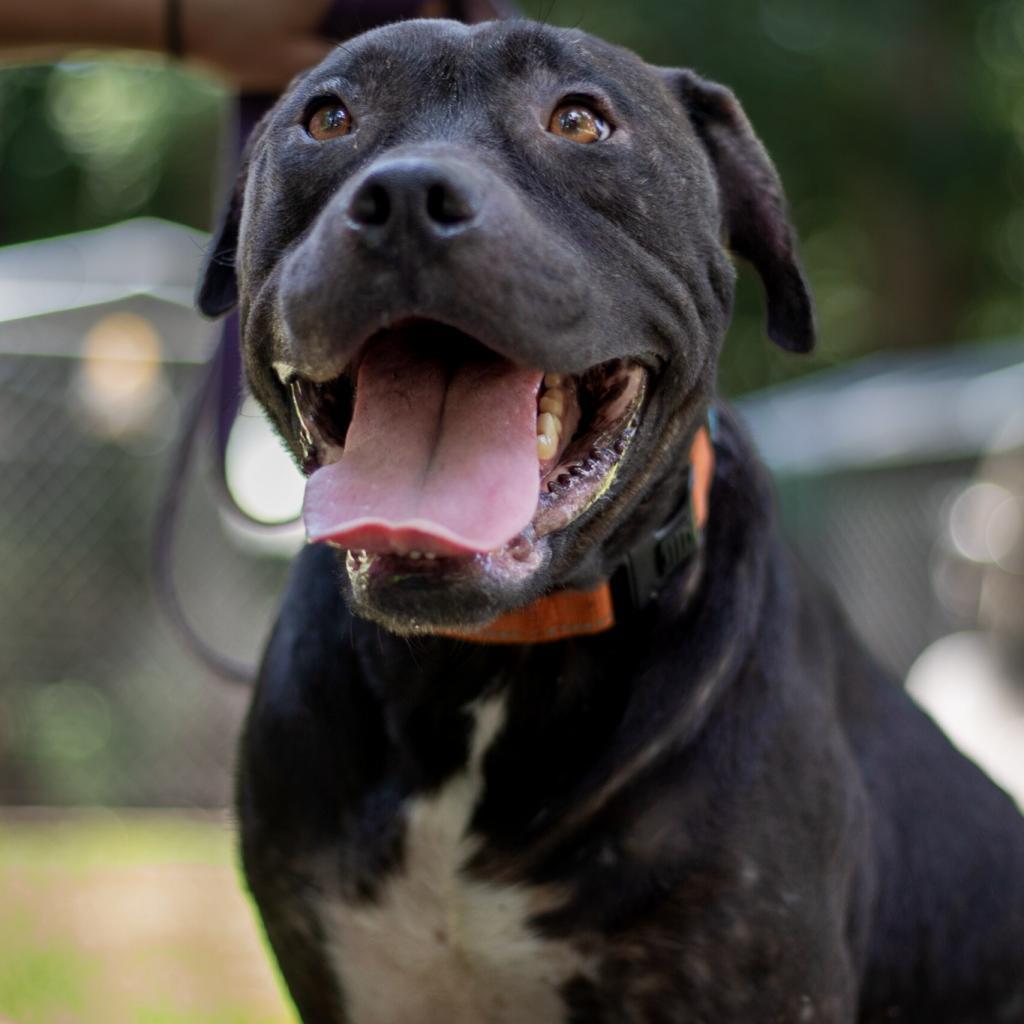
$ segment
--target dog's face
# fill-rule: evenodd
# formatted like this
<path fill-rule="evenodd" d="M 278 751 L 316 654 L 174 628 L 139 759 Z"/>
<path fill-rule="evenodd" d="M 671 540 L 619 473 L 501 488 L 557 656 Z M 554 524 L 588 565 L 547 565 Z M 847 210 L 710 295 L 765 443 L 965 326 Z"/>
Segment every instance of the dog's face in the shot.
<path fill-rule="evenodd" d="M 607 575 L 630 542 L 665 518 L 678 498 L 685 443 L 705 412 L 732 303 L 733 270 L 726 246 L 753 262 L 765 283 L 771 337 L 787 348 L 804 351 L 812 344 L 811 312 L 776 174 L 731 93 L 688 72 L 652 68 L 632 54 L 582 33 L 523 22 L 493 22 L 470 28 L 454 22 L 414 21 L 379 29 L 347 43 L 293 85 L 259 128 L 200 285 L 200 308 L 214 316 L 240 300 L 248 381 L 308 475 L 305 519 L 311 536 L 344 549 L 348 595 L 356 612 L 401 632 L 480 624 L 559 585 L 587 585 Z"/>

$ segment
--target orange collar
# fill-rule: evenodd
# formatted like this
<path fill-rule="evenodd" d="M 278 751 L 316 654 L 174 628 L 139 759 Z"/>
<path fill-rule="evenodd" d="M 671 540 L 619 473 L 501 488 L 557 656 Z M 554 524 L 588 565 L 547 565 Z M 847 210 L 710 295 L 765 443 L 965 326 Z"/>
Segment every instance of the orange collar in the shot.
<path fill-rule="evenodd" d="M 615 626 L 615 613 L 610 582 L 606 581 L 591 591 L 568 590 L 558 591 L 540 598 L 523 608 L 503 614 L 487 626 L 471 630 L 438 631 L 441 635 L 481 644 L 519 644 L 542 643 L 606 632 Z M 690 501 L 693 523 L 699 533 L 708 519 L 710 489 L 714 470 L 714 451 L 708 427 L 703 425 L 696 433 L 690 449 Z"/>

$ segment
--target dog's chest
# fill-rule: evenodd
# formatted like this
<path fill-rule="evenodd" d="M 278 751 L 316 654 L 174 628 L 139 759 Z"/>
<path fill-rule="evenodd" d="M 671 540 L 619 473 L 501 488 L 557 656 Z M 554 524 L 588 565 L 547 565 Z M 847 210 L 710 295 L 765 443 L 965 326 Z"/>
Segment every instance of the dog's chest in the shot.
<path fill-rule="evenodd" d="M 352 1024 L 504 1024 L 562 1022 L 566 1016 L 560 989 L 583 967 L 581 957 L 567 944 L 544 940 L 527 923 L 539 907 L 539 893 L 526 887 L 493 885 L 468 877 L 463 868 L 476 847 L 466 829 L 483 788 L 481 762 L 490 743 L 501 728 L 505 707 L 499 697 L 474 705 L 475 722 L 468 766 L 433 796 L 414 799 L 407 808 L 403 865 L 383 886 L 371 904 L 336 901 L 325 910 L 324 925 Z"/>

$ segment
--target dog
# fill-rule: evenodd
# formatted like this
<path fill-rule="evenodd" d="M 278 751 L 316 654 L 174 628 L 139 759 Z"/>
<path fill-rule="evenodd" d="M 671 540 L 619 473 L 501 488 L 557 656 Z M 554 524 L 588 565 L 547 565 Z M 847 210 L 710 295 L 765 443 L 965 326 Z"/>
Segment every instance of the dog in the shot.
<path fill-rule="evenodd" d="M 295 82 L 258 129 L 208 255 L 197 300 L 214 317 L 240 305 L 247 380 L 306 475 L 308 545 L 299 558 L 265 656 L 241 747 L 238 792 L 243 867 L 289 991 L 305 1024 L 741 1024 L 904 1021 L 916 1024 L 1020 1024 L 1024 1019 L 1024 820 L 1007 797 L 959 753 L 858 644 L 833 602 L 797 564 L 777 536 L 770 483 L 735 418 L 715 398 L 715 365 L 733 304 L 734 255 L 752 264 L 764 285 L 769 338 L 797 353 L 814 344 L 813 313 L 777 173 L 731 92 L 687 70 L 662 69 L 582 32 L 511 20 L 469 27 L 449 21 L 407 21 L 359 36 Z"/>

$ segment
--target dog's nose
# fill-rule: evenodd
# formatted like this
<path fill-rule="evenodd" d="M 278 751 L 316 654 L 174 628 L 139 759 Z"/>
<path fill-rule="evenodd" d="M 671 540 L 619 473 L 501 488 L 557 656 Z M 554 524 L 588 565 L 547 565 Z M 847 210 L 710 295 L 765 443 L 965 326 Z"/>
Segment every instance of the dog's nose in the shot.
<path fill-rule="evenodd" d="M 468 175 L 460 176 L 458 168 L 429 161 L 402 159 L 374 168 L 358 186 L 349 204 L 348 218 L 351 229 L 374 238 L 382 238 L 404 229 L 417 231 L 427 236 L 442 239 L 459 234 L 471 225 L 478 216 L 478 203 L 472 181 Z"/>

